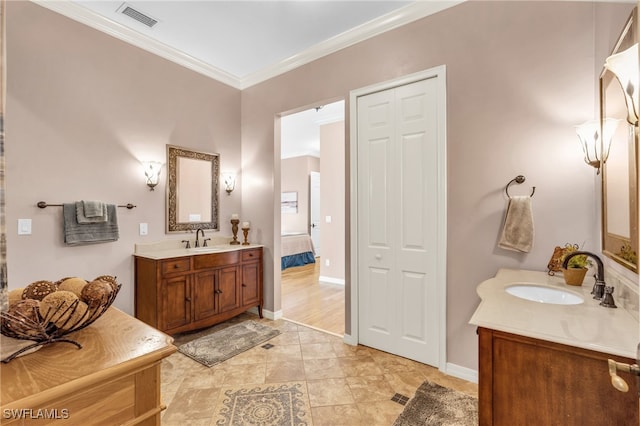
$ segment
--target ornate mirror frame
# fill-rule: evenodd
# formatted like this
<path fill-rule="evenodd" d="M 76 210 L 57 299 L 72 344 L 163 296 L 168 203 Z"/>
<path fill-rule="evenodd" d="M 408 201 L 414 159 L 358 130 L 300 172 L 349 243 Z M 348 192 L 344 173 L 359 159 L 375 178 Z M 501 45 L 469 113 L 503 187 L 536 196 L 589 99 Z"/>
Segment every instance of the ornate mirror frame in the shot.
<path fill-rule="evenodd" d="M 219 230 L 219 177 L 220 163 L 219 154 L 205 153 L 167 144 L 167 192 L 166 196 L 167 220 L 167 233 L 191 231 L 201 228 L 205 230 Z M 199 198 L 210 201 L 211 217 L 203 217 L 190 221 L 179 221 L 180 202 L 181 198 L 196 193 Z M 189 192 L 186 191 L 187 184 L 180 181 L 180 159 L 187 159 L 208 162 L 210 166 L 210 172 L 200 180 L 188 183 Z M 203 190 L 211 193 L 204 194 Z M 197 185 L 200 181 L 204 185 Z"/>
<path fill-rule="evenodd" d="M 626 110 L 621 86 L 614 74 L 605 68 L 600 75 L 600 117 L 601 121 L 608 117 L 622 119 L 612 139 L 609 160 L 602 165 L 602 252 L 606 256 L 634 272 L 638 273 L 638 223 L 639 219 L 637 194 L 638 182 L 638 126 L 633 126 L 626 121 L 626 114 L 620 112 Z M 622 31 L 611 54 L 621 52 L 635 44 L 638 40 L 637 8 L 634 8 Z M 628 235 L 623 235 L 615 230 L 628 227 Z M 616 217 L 623 219 L 619 222 L 610 222 Z M 622 192 L 614 193 L 612 190 L 622 188 Z M 624 223 L 628 219 L 628 224 Z"/>

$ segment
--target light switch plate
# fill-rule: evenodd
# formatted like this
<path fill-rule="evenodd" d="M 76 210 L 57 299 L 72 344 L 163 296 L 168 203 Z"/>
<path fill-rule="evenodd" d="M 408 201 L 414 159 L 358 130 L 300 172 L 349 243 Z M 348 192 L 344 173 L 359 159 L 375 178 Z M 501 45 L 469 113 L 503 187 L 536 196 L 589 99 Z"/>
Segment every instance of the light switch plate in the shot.
<path fill-rule="evenodd" d="M 18 219 L 18 235 L 31 235 L 32 231 L 32 220 L 30 219 Z"/>
<path fill-rule="evenodd" d="M 148 224 L 146 223 L 140 223 L 139 226 L 139 233 L 141 236 L 148 235 Z"/>

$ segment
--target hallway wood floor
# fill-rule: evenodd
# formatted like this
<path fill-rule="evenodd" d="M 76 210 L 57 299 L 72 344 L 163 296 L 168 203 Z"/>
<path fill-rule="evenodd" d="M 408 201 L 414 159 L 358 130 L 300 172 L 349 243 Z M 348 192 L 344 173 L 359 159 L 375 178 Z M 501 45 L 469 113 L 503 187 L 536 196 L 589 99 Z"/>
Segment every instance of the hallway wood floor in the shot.
<path fill-rule="evenodd" d="M 282 271 L 281 288 L 283 317 L 288 320 L 342 336 L 345 330 L 345 287 L 341 285 L 319 282 L 320 264 L 320 258 L 316 258 L 316 263 L 286 269 Z"/>

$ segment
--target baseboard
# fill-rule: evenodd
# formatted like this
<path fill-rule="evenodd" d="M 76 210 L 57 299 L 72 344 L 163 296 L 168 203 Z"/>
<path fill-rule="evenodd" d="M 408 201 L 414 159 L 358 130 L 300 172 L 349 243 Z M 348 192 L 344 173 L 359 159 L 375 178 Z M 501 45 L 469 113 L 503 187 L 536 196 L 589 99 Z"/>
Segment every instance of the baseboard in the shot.
<path fill-rule="evenodd" d="M 357 340 L 354 336 L 347 334 L 346 333 L 343 337 L 343 341 L 344 343 L 352 346 L 356 346 L 358 345 L 358 341 Z"/>
<path fill-rule="evenodd" d="M 277 320 L 282 318 L 283 316 L 282 310 L 277 311 L 273 311 L 267 310 L 263 308 L 262 312 L 264 317 L 271 320 Z M 256 308 L 252 308 L 248 311 L 254 313 L 255 313 L 257 316 L 258 312 L 257 306 Z"/>
<path fill-rule="evenodd" d="M 319 281 L 322 282 L 334 284 L 343 285 L 344 287 L 345 283 L 345 279 L 335 278 L 323 276 L 319 276 Z"/>
<path fill-rule="evenodd" d="M 474 383 L 478 383 L 478 371 L 450 363 L 446 363 L 446 369 L 445 373 L 451 376 L 459 378 Z"/>

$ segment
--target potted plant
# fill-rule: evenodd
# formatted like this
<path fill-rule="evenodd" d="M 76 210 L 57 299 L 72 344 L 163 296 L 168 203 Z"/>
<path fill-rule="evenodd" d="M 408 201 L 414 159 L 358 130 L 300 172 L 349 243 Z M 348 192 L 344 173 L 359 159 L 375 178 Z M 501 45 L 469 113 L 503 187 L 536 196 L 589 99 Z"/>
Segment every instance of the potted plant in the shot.
<path fill-rule="evenodd" d="M 591 266 L 591 262 L 586 255 L 577 255 L 570 258 L 566 269 L 563 269 L 563 276 L 566 284 L 576 286 L 581 286 L 589 266 Z M 575 250 L 566 251 L 564 258 L 565 257 Z"/>

